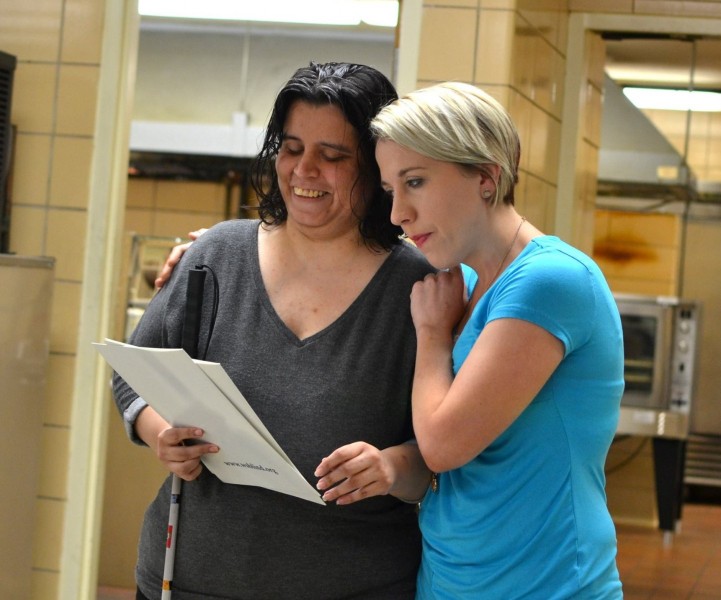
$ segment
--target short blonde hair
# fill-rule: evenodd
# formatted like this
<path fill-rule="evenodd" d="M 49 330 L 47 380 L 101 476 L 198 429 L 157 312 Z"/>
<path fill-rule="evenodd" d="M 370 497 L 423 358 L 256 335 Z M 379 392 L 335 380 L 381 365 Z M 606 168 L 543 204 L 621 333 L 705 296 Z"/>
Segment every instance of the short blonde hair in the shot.
<path fill-rule="evenodd" d="M 487 93 L 472 85 L 456 82 L 446 82 L 412 92 L 384 107 L 371 123 L 371 130 L 377 140 L 389 140 L 433 159 L 457 164 L 463 167 L 477 169 L 489 174 L 486 165 L 493 164 L 500 167 L 500 174 L 496 183 L 496 190 L 492 202 L 514 203 L 514 187 L 518 180 L 518 167 L 520 156 L 520 142 L 515 126 L 502 105 Z"/>

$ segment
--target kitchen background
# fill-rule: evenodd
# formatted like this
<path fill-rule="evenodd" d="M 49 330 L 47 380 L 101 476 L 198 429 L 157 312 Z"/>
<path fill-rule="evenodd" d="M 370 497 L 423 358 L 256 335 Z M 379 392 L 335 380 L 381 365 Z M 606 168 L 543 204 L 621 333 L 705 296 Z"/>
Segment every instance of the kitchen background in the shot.
<path fill-rule="evenodd" d="M 721 64 L 721 3 L 709 1 L 614 0 L 603 3 L 587 0 L 403 0 L 398 35 L 368 26 L 359 31 L 270 26 L 183 26 L 138 18 L 135 2 L 118 0 L 0 0 L 0 51 L 16 56 L 11 119 L 15 129 L 11 169 L 9 251 L 21 255 L 55 258 L 43 414 L 26 443 L 37 451 L 37 470 L 22 468 L 7 477 L 37 478 L 33 495 L 12 501 L 34 505 L 26 523 L 14 521 L 1 543 L 28 559 L 0 579 L 14 577 L 20 599 L 94 598 L 97 584 L 131 587 L 137 530 L 143 510 L 163 474 L 143 450 L 128 444 L 108 395 L 108 371 L 89 345 L 105 337 L 121 338 L 152 292 L 149 281 L 169 246 L 192 230 L 233 216 L 252 216 L 253 199 L 244 180 L 248 157 L 277 89 L 296 67 L 311 60 L 350 60 L 373 64 L 395 79 L 400 91 L 451 78 L 475 83 L 496 96 L 511 111 L 524 143 L 518 209 L 546 232 L 557 234 L 597 257 L 615 292 L 692 296 L 704 304 L 697 395 L 710 410 L 691 423 L 696 434 L 721 436 L 719 381 L 712 359 L 721 351 L 721 334 L 715 324 L 721 305 L 719 270 L 721 231 L 714 185 L 721 181 L 721 113 L 638 112 L 634 132 L 651 122 L 692 169 L 694 180 L 666 176 L 653 185 L 629 187 L 601 169 L 613 151 L 628 152 L 627 163 L 641 165 L 643 148 L 603 147 L 614 117 L 606 113 L 614 85 L 639 81 L 621 67 L 635 64 L 650 73 L 649 56 L 667 57 L 666 72 L 682 73 L 680 86 L 721 88 L 721 79 L 703 81 L 706 66 Z M 652 451 L 647 436 L 623 435 L 608 460 L 608 500 L 615 520 L 657 527 Z M 188 140 L 214 139 L 223 152 L 188 146 Z M 648 49 L 649 38 L 662 49 Z"/>

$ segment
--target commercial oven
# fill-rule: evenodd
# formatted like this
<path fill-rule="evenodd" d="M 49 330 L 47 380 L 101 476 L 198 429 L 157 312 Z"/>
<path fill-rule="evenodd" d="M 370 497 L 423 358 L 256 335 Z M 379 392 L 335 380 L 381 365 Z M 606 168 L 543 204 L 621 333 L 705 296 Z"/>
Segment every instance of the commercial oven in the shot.
<path fill-rule="evenodd" d="M 661 529 L 672 532 L 681 516 L 686 450 L 696 380 L 697 344 L 700 316 L 700 305 L 696 302 L 675 297 L 616 294 L 615 297 L 621 318 L 624 340 L 624 386 L 617 434 L 652 436 L 659 523 Z"/>

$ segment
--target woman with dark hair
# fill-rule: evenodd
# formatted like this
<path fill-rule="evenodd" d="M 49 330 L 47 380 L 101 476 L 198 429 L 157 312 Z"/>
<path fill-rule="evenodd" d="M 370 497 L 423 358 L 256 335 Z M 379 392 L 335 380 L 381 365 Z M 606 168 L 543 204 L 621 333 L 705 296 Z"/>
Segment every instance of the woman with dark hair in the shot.
<path fill-rule="evenodd" d="M 376 71 L 363 65 L 326 63 L 299 69 L 277 96 L 267 127 L 263 146 L 253 164 L 252 175 L 253 186 L 260 200 L 260 217 L 267 224 L 283 223 L 287 217 L 287 208 L 279 186 L 277 173 L 274 168 L 277 155 L 282 145 L 286 118 L 291 106 L 298 100 L 317 105 L 332 104 L 340 108 L 349 124 L 353 127 L 358 135 L 358 173 L 362 175 L 366 191 L 361 197 L 362 206 L 351 206 L 357 218 L 362 238 L 376 243 L 386 250 L 398 243 L 398 235 L 402 233 L 401 229 L 390 222 L 390 208 L 380 184 L 380 173 L 375 157 L 375 144 L 369 130 L 369 115 L 397 96 L 391 82 Z"/>
<path fill-rule="evenodd" d="M 298 70 L 278 94 L 253 178 L 260 201 L 260 220 L 237 220 L 216 224 L 188 249 L 170 280 L 153 299 L 129 342 L 146 347 L 180 347 L 188 269 L 207 264 L 218 277 L 220 301 L 206 359 L 220 363 L 303 476 L 323 493 L 324 506 L 261 488 L 224 484 L 201 465 L 201 456 L 219 449 L 195 427 L 171 427 L 118 376 L 114 378 L 115 398 L 132 441 L 149 446 L 169 471 L 185 480 L 173 579 L 173 600 L 228 599 L 413 599 L 421 546 L 414 503 L 423 494 L 431 479 L 413 439 L 409 407 L 416 342 L 407 298 L 414 283 L 433 270 L 415 248 L 399 239 L 400 228 L 390 223 L 390 204 L 384 199 L 369 126 L 374 116 L 397 96 L 392 85 L 380 72 L 361 64 L 314 64 Z M 136 572 L 139 598 L 160 599 L 171 481 L 169 477 L 146 512 L 141 534 Z M 207 286 L 201 335 L 203 345 L 209 336 L 213 286 Z"/>

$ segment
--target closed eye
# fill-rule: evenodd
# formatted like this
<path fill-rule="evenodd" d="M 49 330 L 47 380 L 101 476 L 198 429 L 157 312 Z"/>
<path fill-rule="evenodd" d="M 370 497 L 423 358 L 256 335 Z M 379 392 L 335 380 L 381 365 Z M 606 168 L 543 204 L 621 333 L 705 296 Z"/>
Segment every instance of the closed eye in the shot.
<path fill-rule="evenodd" d="M 297 144 L 291 144 L 286 141 L 281 144 L 280 150 L 285 153 L 294 156 L 302 154 L 303 150 L 303 147 Z"/>
<path fill-rule="evenodd" d="M 327 153 L 323 153 L 323 159 L 329 162 L 338 162 L 348 158 L 348 155 L 339 153 L 331 153 L 325 152 Z"/>

